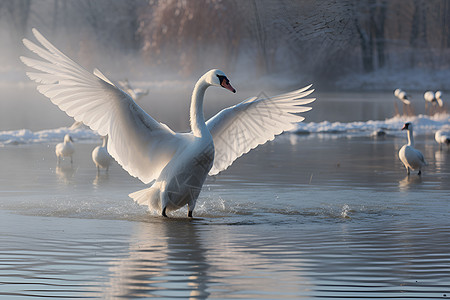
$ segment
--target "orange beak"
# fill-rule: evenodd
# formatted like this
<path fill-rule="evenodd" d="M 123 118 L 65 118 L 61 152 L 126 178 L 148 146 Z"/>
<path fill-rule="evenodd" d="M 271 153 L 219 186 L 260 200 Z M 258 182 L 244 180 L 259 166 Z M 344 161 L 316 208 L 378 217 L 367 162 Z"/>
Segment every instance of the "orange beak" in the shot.
<path fill-rule="evenodd" d="M 230 84 L 228 79 L 224 79 L 223 81 L 222 79 L 221 86 L 223 87 L 228 90 L 229 90 L 234 93 L 236 93 L 236 90 L 230 85 L 232 84 Z"/>

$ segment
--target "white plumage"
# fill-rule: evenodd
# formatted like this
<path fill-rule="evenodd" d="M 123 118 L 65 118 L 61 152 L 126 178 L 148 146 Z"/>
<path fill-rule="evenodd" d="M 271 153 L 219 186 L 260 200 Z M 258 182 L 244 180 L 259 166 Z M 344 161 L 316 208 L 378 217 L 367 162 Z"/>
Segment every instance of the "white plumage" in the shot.
<path fill-rule="evenodd" d="M 437 130 L 435 134 L 435 139 L 438 144 L 439 144 L 440 150 L 442 150 L 442 145 L 446 144 L 448 148 L 450 145 L 450 131 L 446 131 L 442 129 L 441 130 Z"/>
<path fill-rule="evenodd" d="M 70 157 L 71 165 L 73 162 L 73 157 L 72 157 L 75 150 L 73 144 L 73 140 L 69 134 L 64 135 L 64 139 L 63 143 L 58 143 L 55 148 L 55 152 L 57 157 L 58 164 L 60 164 L 60 162 L 61 158 L 66 157 Z"/>
<path fill-rule="evenodd" d="M 411 100 L 410 102 L 409 97 L 406 92 L 400 89 L 396 89 L 394 92 L 394 94 L 402 103 L 406 105 L 410 105 L 411 104 Z"/>
<path fill-rule="evenodd" d="M 442 96 L 442 92 L 440 91 L 438 91 L 435 93 L 431 91 L 426 91 L 424 94 L 424 98 L 426 102 L 427 103 L 431 103 L 432 105 L 436 105 L 436 103 L 439 107 L 443 107 L 443 102 L 441 96 Z"/>
<path fill-rule="evenodd" d="M 22 57 L 21 60 L 28 66 L 40 71 L 26 73 L 30 78 L 40 84 L 37 89 L 70 116 L 82 122 L 103 136 L 108 135 L 108 151 L 129 174 L 138 178 L 145 183 L 152 183 L 151 187 L 129 195 L 140 204 L 145 204 L 166 216 L 166 212 L 188 205 L 188 215 L 192 216 L 196 201 L 206 176 L 217 174 L 232 164 L 237 158 L 281 133 L 294 128 L 296 123 L 305 119 L 295 114 L 312 109 L 301 105 L 313 102 L 313 98 L 301 99 L 313 92 L 309 86 L 293 92 L 269 98 L 261 99 L 254 97 L 221 111 L 205 123 L 203 112 L 203 100 L 206 89 L 210 86 L 223 87 L 235 92 L 224 73 L 219 70 L 208 71 L 197 81 L 192 96 L 190 112 L 191 127 L 192 131 L 188 133 L 175 133 L 166 125 L 155 120 L 137 105 L 132 98 L 96 69 L 92 75 L 65 55 L 45 39 L 37 30 L 33 29 L 34 35 L 44 48 L 40 47 L 26 39 L 23 40 L 25 46 L 46 61 Z"/>
<path fill-rule="evenodd" d="M 119 87 L 123 90 L 136 102 L 140 100 L 143 96 L 148 95 L 149 91 L 148 89 L 144 89 L 136 88 L 132 87 L 128 80 L 129 79 L 126 79 L 122 81 L 118 81 Z"/>
<path fill-rule="evenodd" d="M 442 92 L 440 91 L 436 91 L 435 96 L 437 102 L 439 106 L 439 107 L 443 107 Z"/>
<path fill-rule="evenodd" d="M 407 134 L 408 142 L 407 144 L 403 145 L 399 151 L 399 157 L 402 162 L 407 170 L 407 174 L 409 175 L 411 170 L 419 170 L 418 175 L 421 175 L 421 168 L 427 164 L 422 153 L 418 150 L 414 148 L 413 125 L 409 122 L 404 124 L 403 130 L 407 130 Z"/>
<path fill-rule="evenodd" d="M 107 150 L 107 146 L 108 136 L 103 136 L 105 137 L 102 137 L 103 142 L 101 146 L 96 146 L 92 152 L 92 159 L 97 168 L 97 172 L 100 173 L 100 168 L 104 168 L 107 172 L 109 169 L 109 167 L 112 161 L 112 157 L 110 155 Z"/>

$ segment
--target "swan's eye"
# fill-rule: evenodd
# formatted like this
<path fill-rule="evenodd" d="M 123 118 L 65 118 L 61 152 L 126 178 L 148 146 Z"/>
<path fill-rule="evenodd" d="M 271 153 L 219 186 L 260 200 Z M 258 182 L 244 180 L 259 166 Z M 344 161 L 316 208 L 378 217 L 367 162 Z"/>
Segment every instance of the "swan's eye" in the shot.
<path fill-rule="evenodd" d="M 219 79 L 220 85 L 223 85 L 223 83 L 229 84 L 229 79 L 228 81 L 227 77 L 221 75 L 217 75 L 218 79 Z"/>

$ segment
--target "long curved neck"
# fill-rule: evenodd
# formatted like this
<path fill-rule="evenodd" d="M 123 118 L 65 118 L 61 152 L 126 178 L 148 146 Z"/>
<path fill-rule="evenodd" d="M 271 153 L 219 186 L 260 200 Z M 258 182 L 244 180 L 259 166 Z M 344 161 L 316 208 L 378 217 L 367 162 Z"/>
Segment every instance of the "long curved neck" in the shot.
<path fill-rule="evenodd" d="M 410 129 L 411 130 L 407 130 L 408 141 L 408 145 L 413 146 L 414 146 L 414 139 L 412 130 Z"/>
<path fill-rule="evenodd" d="M 105 147 L 106 149 L 108 140 L 108 135 L 105 135 L 107 136 L 103 137 L 102 147 Z"/>
<path fill-rule="evenodd" d="M 194 88 L 191 101 L 190 112 L 190 121 L 191 129 L 194 135 L 198 137 L 203 137 L 206 133 L 210 133 L 206 126 L 203 111 L 203 104 L 204 96 L 206 89 L 210 86 L 201 77 L 197 82 Z"/>

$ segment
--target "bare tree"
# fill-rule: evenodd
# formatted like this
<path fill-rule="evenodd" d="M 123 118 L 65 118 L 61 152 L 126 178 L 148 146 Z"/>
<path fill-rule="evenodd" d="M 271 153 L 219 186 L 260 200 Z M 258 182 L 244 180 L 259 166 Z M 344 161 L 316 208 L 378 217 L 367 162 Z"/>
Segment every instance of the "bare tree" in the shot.
<path fill-rule="evenodd" d="M 146 9 L 142 11 L 139 19 L 140 25 L 138 33 L 143 41 L 143 53 L 150 61 L 169 66 L 178 66 L 181 72 L 190 73 L 195 66 L 203 69 L 204 61 L 209 61 L 208 66 L 213 61 L 218 65 L 228 63 L 235 58 L 241 36 L 240 27 L 242 23 L 239 19 L 239 14 L 234 1 L 207 0 L 195 1 L 170 0 L 166 1 L 156 1 L 148 5 Z"/>

